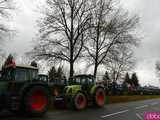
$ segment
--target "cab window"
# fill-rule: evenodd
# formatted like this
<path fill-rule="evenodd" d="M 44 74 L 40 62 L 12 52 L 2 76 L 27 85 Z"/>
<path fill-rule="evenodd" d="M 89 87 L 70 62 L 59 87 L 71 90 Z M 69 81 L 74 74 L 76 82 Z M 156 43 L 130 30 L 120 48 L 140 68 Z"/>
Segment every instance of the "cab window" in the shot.
<path fill-rule="evenodd" d="M 48 77 L 44 75 L 39 75 L 39 80 L 41 81 L 48 82 Z"/>
<path fill-rule="evenodd" d="M 30 76 L 29 80 L 39 79 L 38 78 L 38 70 L 28 70 L 30 71 L 29 74 L 30 72 L 29 76 Z"/>
<path fill-rule="evenodd" d="M 94 82 L 95 81 L 91 78 L 87 78 L 88 80 L 88 84 L 93 84 Z"/>
<path fill-rule="evenodd" d="M 37 70 L 27 69 L 21 68 L 17 68 L 16 71 L 15 80 L 21 80 L 25 81 L 30 80 L 37 79 L 38 75 L 38 71 Z"/>
<path fill-rule="evenodd" d="M 16 71 L 15 80 L 29 80 L 29 76 L 27 75 L 28 73 L 28 71 L 22 68 L 17 68 Z"/>
<path fill-rule="evenodd" d="M 74 81 L 76 84 L 80 84 L 81 83 L 81 79 L 78 77 L 76 77 Z"/>
<path fill-rule="evenodd" d="M 87 78 L 83 77 L 81 79 L 81 84 L 87 84 Z"/>

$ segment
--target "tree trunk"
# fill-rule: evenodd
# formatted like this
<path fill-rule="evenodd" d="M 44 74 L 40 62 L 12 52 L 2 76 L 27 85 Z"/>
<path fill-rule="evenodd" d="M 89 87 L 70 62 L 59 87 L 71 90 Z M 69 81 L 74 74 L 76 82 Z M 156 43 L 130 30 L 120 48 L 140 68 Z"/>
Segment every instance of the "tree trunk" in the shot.
<path fill-rule="evenodd" d="M 94 69 L 94 77 L 96 78 L 98 66 L 99 65 L 95 64 Z"/>
<path fill-rule="evenodd" d="M 74 63 L 72 62 L 70 62 L 70 79 L 74 78 L 73 77 L 74 71 Z"/>
<path fill-rule="evenodd" d="M 71 26 L 70 39 L 70 79 L 72 80 L 73 79 L 74 69 L 74 60 L 73 62 L 74 57 L 73 59 L 74 55 L 73 56 L 74 52 L 74 48 L 73 41 L 74 43 L 73 36 L 74 26 L 73 28 L 74 24 L 73 26 L 73 20 L 74 20 L 73 16 L 74 8 L 73 10 L 74 6 L 74 4 L 71 8 Z"/>

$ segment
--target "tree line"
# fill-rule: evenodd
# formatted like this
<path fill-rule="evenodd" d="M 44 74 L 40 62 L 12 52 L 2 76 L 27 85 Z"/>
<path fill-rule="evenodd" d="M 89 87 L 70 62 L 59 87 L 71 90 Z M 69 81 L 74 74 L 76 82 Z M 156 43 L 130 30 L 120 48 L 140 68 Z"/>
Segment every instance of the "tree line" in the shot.
<path fill-rule="evenodd" d="M 56 69 L 54 65 L 48 72 L 49 81 L 52 82 L 54 82 L 58 80 L 60 81 L 61 80 L 66 80 L 67 79 L 63 71 L 63 68 L 60 66 Z"/>

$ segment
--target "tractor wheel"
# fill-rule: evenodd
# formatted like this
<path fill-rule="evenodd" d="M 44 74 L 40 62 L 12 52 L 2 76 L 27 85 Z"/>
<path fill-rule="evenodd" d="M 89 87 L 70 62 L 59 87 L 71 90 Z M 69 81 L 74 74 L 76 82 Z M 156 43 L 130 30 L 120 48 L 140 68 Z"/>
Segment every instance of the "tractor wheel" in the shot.
<path fill-rule="evenodd" d="M 87 101 L 86 97 L 83 93 L 79 92 L 74 96 L 73 101 L 73 105 L 76 110 L 80 110 L 84 109 L 87 105 Z"/>
<path fill-rule="evenodd" d="M 25 91 L 27 92 L 24 96 L 23 102 L 25 109 L 25 111 L 29 113 L 29 115 L 34 116 L 41 116 L 45 114 L 43 113 L 46 113 L 49 107 L 50 100 L 49 99 L 49 93 L 47 89 L 45 87 L 41 86 L 35 86 L 31 88 L 30 87 L 29 91 Z"/>
<path fill-rule="evenodd" d="M 98 88 L 95 93 L 95 102 L 96 106 L 100 107 L 104 106 L 105 102 L 105 92 L 103 88 Z"/>

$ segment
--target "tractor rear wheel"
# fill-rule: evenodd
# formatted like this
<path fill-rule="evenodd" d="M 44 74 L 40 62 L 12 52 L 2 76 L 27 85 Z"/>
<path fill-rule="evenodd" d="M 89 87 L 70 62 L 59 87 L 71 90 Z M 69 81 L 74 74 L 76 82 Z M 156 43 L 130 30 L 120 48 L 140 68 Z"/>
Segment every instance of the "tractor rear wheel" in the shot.
<path fill-rule="evenodd" d="M 79 92 L 74 96 L 73 101 L 73 105 L 76 110 L 81 110 L 85 108 L 86 108 L 87 104 L 87 100 L 85 95 L 83 93 Z"/>
<path fill-rule="evenodd" d="M 103 107 L 105 103 L 105 92 L 103 88 L 97 88 L 97 90 L 95 92 L 95 102 L 96 106 L 101 107 Z"/>
<path fill-rule="evenodd" d="M 29 113 L 32 116 L 41 116 L 48 111 L 50 101 L 49 98 L 49 93 L 47 89 L 45 87 L 41 86 L 35 86 L 31 88 L 30 87 L 29 91 L 25 91 L 28 92 L 24 95 L 23 102 L 25 109 L 25 111 Z"/>

